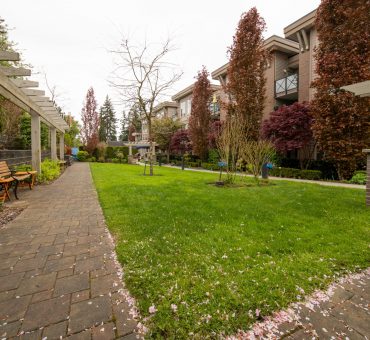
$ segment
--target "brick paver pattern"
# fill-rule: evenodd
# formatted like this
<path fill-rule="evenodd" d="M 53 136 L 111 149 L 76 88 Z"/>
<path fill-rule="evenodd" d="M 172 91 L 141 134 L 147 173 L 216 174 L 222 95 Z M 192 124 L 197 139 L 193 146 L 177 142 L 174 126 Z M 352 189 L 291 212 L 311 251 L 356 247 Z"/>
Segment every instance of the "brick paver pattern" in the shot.
<path fill-rule="evenodd" d="M 364 276 L 336 286 L 329 300 L 318 304 L 307 307 L 304 303 L 298 304 L 294 308 L 299 319 L 295 322 L 290 322 L 282 324 L 279 329 L 281 338 L 296 339 L 369 339 L 370 333 L 370 270 L 367 269 Z"/>
<path fill-rule="evenodd" d="M 133 332 L 138 324 L 129 314 L 129 305 L 121 293 L 123 286 L 117 273 L 121 270 L 112 256 L 114 246 L 107 230 L 102 212 L 92 180 L 88 163 L 74 163 L 54 184 L 38 186 L 32 191 L 21 190 L 20 196 L 29 206 L 14 220 L 5 225 L 0 231 L 0 339 L 16 337 L 35 339 L 58 339 L 66 337 L 73 339 L 134 339 L 138 336 Z"/>

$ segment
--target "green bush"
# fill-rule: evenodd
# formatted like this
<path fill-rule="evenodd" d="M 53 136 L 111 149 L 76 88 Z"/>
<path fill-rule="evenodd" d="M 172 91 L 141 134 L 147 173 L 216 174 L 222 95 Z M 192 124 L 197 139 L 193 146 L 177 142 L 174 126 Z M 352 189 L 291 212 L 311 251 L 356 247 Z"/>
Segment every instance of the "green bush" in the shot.
<path fill-rule="evenodd" d="M 318 180 L 322 178 L 322 174 L 321 171 L 317 170 L 302 170 L 293 168 L 275 167 L 269 171 L 269 175 L 278 177 L 291 178 L 305 179 L 314 180 Z"/>
<path fill-rule="evenodd" d="M 192 162 L 188 161 L 187 163 L 186 161 L 186 166 L 192 168 L 196 168 L 201 166 L 201 163 L 199 162 Z"/>
<path fill-rule="evenodd" d="M 316 180 L 320 180 L 322 178 L 322 174 L 321 171 L 317 170 L 301 170 L 301 174 L 300 175 L 302 179 Z"/>
<path fill-rule="evenodd" d="M 20 164 L 22 165 L 15 166 L 15 169 L 13 170 L 18 171 L 30 171 L 32 170 L 32 166 L 28 164 Z"/>
<path fill-rule="evenodd" d="M 214 164 L 216 164 L 219 160 L 220 159 L 219 154 L 217 149 L 210 149 L 208 155 L 208 162 Z"/>
<path fill-rule="evenodd" d="M 78 160 L 82 162 L 87 160 L 89 155 L 87 151 L 79 151 L 76 156 Z"/>
<path fill-rule="evenodd" d="M 92 162 L 96 162 L 96 157 L 91 157 L 89 161 Z"/>
<path fill-rule="evenodd" d="M 41 164 L 41 174 L 38 174 L 38 181 L 42 183 L 51 181 L 59 177 L 60 175 L 60 166 L 58 161 L 54 161 L 49 159 L 45 159 Z"/>
<path fill-rule="evenodd" d="M 203 162 L 202 164 L 201 162 L 201 167 L 207 170 L 212 170 L 216 171 L 220 170 L 220 166 L 219 168 L 218 164 L 212 163 L 207 163 Z"/>
<path fill-rule="evenodd" d="M 353 184 L 362 184 L 362 185 L 366 184 L 367 176 L 366 171 L 356 171 L 353 176 L 349 182 Z"/>

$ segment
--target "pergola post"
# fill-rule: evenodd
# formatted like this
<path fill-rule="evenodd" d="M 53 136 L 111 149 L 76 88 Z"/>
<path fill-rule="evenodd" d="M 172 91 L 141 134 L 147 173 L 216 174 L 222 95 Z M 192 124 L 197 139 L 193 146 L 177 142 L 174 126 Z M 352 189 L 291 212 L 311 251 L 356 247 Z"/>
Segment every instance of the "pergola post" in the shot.
<path fill-rule="evenodd" d="M 60 133 L 59 136 L 59 144 L 60 160 L 64 161 L 64 133 Z"/>
<path fill-rule="evenodd" d="M 54 127 L 50 127 L 50 135 L 51 153 L 51 159 L 53 160 L 57 160 L 57 141 L 56 128 Z"/>
<path fill-rule="evenodd" d="M 129 149 L 128 162 L 128 164 L 132 164 L 133 162 L 132 149 L 132 145 L 130 144 L 128 145 Z"/>
<path fill-rule="evenodd" d="M 41 172 L 41 148 L 40 127 L 40 116 L 35 112 L 31 111 L 31 144 L 32 164 L 32 168 L 38 172 L 39 175 Z"/>

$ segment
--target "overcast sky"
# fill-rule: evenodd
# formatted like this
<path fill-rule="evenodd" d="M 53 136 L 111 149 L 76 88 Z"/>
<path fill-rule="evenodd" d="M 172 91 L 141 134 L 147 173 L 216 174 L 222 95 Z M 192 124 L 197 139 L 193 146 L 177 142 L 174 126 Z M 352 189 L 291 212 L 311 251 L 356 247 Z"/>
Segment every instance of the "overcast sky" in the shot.
<path fill-rule="evenodd" d="M 173 61 L 179 65 L 184 73 L 182 79 L 174 86 L 173 94 L 192 83 L 197 72 L 204 64 L 210 72 L 227 62 L 226 50 L 230 45 L 241 14 L 255 5 L 267 24 L 266 38 L 274 34 L 283 36 L 283 28 L 319 6 L 320 0 L 231 0 L 227 1 L 189 0 L 185 1 L 155 0 L 118 1 L 114 0 L 65 0 L 61 1 L 51 0 L 19 0 L 15 1 L 3 1 L 1 5 L 1 16 L 11 29 L 9 37 L 17 43 L 25 61 L 33 66 L 33 72 L 46 73 L 49 83 L 57 88 L 57 92 L 62 95 L 58 102 L 66 111 L 79 118 L 84 98 L 89 87 L 94 87 L 98 104 L 102 103 L 107 94 L 112 98 L 120 115 L 122 107 L 117 104 L 121 101 L 115 90 L 108 85 L 108 80 L 114 68 L 113 57 L 109 50 L 118 48 L 122 34 L 129 35 L 131 39 L 140 41 L 144 35 L 149 42 L 158 43 L 170 36 L 178 49 L 172 53 Z M 29 78 L 40 81 L 40 89 L 46 89 L 43 75 L 36 74 Z"/>

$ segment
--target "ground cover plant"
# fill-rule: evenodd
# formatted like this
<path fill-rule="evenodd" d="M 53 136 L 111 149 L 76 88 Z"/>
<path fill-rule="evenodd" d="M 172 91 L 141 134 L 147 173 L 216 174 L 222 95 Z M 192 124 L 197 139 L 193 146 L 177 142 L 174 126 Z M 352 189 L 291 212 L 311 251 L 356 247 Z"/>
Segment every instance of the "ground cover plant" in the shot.
<path fill-rule="evenodd" d="M 206 184 L 217 179 L 218 174 L 198 173 L 158 167 L 154 177 L 142 176 L 142 167 L 131 165 L 90 163 L 93 177 L 109 228 L 117 237 L 117 253 L 125 271 L 124 279 L 129 290 L 136 297 L 141 313 L 150 329 L 149 338 L 204 338 L 237 333 L 238 329 L 246 329 L 263 316 L 287 306 L 291 302 L 299 300 L 317 288 L 323 288 L 337 276 L 346 272 L 367 267 L 370 261 L 369 246 L 369 230 L 370 210 L 364 206 L 364 190 L 327 187 L 311 184 L 276 181 L 274 185 L 259 187 L 221 188 Z"/>

